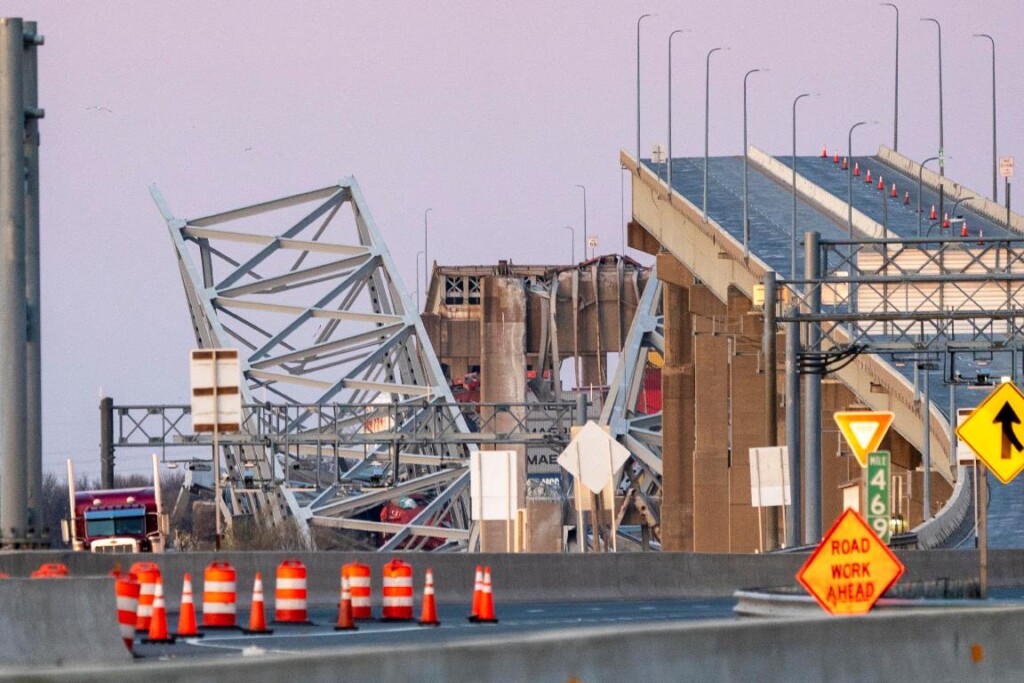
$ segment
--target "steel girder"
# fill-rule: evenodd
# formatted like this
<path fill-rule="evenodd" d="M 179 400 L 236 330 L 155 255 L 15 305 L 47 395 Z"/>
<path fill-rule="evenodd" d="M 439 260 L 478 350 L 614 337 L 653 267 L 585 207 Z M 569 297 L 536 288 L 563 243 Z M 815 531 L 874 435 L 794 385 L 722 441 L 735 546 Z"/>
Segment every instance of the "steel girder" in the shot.
<path fill-rule="evenodd" d="M 154 185 L 150 192 L 169 227 L 199 347 L 238 347 L 242 356 L 244 404 L 268 401 L 314 406 L 289 416 L 285 431 L 300 434 L 323 429 L 323 413 L 315 407 L 329 403 L 401 406 L 399 424 L 361 425 L 357 429 L 394 431 L 410 435 L 409 443 L 371 444 L 347 458 L 332 455 L 325 462 L 318 449 L 282 448 L 280 444 L 226 446 L 223 453 L 228 505 L 234 515 L 249 515 L 271 524 L 291 515 L 307 535 L 310 524 L 334 528 L 351 528 L 391 535 L 390 548 L 401 542 L 413 548 L 428 540 L 430 527 L 446 527 L 440 538 L 462 540 L 469 536 L 466 464 L 473 444 L 447 442 L 426 437 L 470 431 L 452 396 L 422 324 L 354 178 L 349 177 L 332 186 L 196 219 L 177 219 Z M 410 524 L 398 526 L 368 519 L 368 511 L 393 497 L 413 495 L 429 502 Z M 255 435 L 269 428 L 256 422 L 273 411 L 250 411 L 244 430 Z M 333 485 L 321 486 L 321 470 L 333 470 Z M 401 460 L 405 447 L 419 456 Z"/>
<path fill-rule="evenodd" d="M 653 266 L 620 355 L 620 359 L 599 419 L 599 424 L 608 426 L 613 437 L 629 450 L 632 456 L 624 468 L 619 488 L 627 491 L 627 504 L 631 501 L 646 519 L 655 535 L 659 536 L 659 506 L 653 499 L 661 496 L 662 454 L 662 413 L 646 414 L 637 410 L 651 351 L 664 357 L 664 320 L 662 312 L 662 285 Z"/>

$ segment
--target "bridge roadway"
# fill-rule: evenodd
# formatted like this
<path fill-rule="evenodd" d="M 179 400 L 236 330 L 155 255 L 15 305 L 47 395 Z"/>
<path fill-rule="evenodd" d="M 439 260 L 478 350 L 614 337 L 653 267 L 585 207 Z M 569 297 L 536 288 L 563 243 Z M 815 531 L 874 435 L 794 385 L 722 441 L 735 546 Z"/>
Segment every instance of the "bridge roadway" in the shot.
<path fill-rule="evenodd" d="M 852 179 L 853 208 L 900 237 L 918 236 L 918 179 L 888 164 L 880 149 L 880 155 L 853 157 L 846 172 L 831 157 L 796 157 L 797 177 L 810 181 L 846 205 L 848 194 L 848 173 L 858 164 L 861 175 Z M 788 174 L 784 184 L 754 163 L 748 163 L 748 207 L 750 251 L 784 277 L 790 272 L 793 196 Z M 708 158 L 708 217 L 742 244 L 743 237 L 743 156 Z M 1024 476 L 1005 486 L 989 473 L 989 543 L 992 548 L 1024 548 Z M 838 220 L 797 193 L 797 280 L 803 276 L 803 234 L 808 231 L 819 231 L 822 240 L 844 240 L 849 238 L 847 222 Z M 688 199 L 699 211 L 703 206 L 704 158 L 675 158 L 672 167 L 673 189 Z M 956 216 L 964 217 L 970 237 L 1020 236 L 1019 232 L 1006 230 L 1005 221 L 998 222 L 972 208 L 973 201 L 965 199 L 957 205 Z M 920 200 L 923 214 L 921 224 L 922 234 L 948 236 L 953 231 L 940 228 L 942 215 L 934 223 L 928 219 L 932 204 L 939 208 L 939 194 L 927 184 L 935 181 L 936 175 L 925 169 Z M 983 371 L 994 377 L 1012 374 L 1007 359 L 995 356 L 988 367 L 981 367 L 968 360 L 963 365 L 964 377 Z M 930 374 L 933 403 L 948 420 L 948 387 L 940 370 Z M 954 387 L 956 408 L 973 407 L 986 395 L 979 388 L 962 385 Z M 665 182 L 666 164 L 644 159 L 643 164 Z M 983 199 L 984 195 L 958 186 L 948 179 L 944 182 L 965 196 Z M 950 194 L 944 197 L 943 211 L 951 211 L 956 199 Z M 775 157 L 787 170 L 792 168 L 792 156 Z M 911 379 L 910 363 L 899 371 Z M 879 176 L 883 177 L 885 190 L 876 189 Z M 889 196 L 893 182 L 897 188 L 897 198 Z M 868 169 L 872 174 L 872 184 L 865 183 Z M 909 191 L 909 204 L 902 203 Z"/>

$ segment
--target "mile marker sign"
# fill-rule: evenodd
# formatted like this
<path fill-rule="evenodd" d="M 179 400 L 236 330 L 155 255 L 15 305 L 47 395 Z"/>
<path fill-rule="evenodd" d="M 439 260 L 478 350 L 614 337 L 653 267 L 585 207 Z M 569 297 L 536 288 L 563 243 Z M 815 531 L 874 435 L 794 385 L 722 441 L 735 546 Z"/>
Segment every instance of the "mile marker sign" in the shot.
<path fill-rule="evenodd" d="M 841 432 L 857 458 L 862 468 L 867 467 L 867 459 L 868 453 L 877 451 L 879 446 L 894 418 L 894 413 L 887 411 L 849 411 L 834 413 L 834 419 Z"/>
<path fill-rule="evenodd" d="M 847 509 L 837 520 L 816 549 L 797 574 L 797 579 L 829 614 L 866 614 L 875 603 L 905 572 L 905 567 L 854 509 Z"/>

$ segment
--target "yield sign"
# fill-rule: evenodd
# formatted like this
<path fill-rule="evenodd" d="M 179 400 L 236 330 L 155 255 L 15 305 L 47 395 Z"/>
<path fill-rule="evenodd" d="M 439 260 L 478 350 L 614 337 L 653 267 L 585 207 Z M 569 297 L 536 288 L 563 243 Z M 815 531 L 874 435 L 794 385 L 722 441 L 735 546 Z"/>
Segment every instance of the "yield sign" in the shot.
<path fill-rule="evenodd" d="M 559 465 L 579 480 L 588 490 L 596 492 L 602 491 L 614 473 L 626 462 L 630 455 L 629 451 L 601 428 L 596 422 L 588 421 L 558 458 Z"/>
<path fill-rule="evenodd" d="M 867 454 L 876 451 L 893 420 L 894 413 L 887 411 L 851 411 L 847 412 L 835 412 L 834 419 L 862 467 L 867 467 Z"/>
<path fill-rule="evenodd" d="M 860 614 L 868 612 L 876 602 L 904 573 L 905 567 L 856 511 L 850 508 L 841 515 L 797 574 L 797 579 L 829 614 Z"/>
<path fill-rule="evenodd" d="M 957 429 L 957 435 L 978 455 L 1001 482 L 1006 484 L 1013 480 L 1024 468 L 1024 430 L 1021 426 L 1021 421 L 1024 416 L 1024 394 L 1012 383 L 999 384 Z"/>

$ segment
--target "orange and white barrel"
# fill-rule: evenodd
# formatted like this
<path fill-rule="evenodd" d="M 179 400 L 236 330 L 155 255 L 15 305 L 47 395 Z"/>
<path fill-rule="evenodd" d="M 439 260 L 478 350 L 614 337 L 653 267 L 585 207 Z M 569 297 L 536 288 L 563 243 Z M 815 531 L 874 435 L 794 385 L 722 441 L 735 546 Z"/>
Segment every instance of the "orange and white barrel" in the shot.
<path fill-rule="evenodd" d="M 159 566 L 152 562 L 135 562 L 130 569 L 130 573 L 136 576 L 140 585 L 140 589 L 138 597 L 137 616 L 135 627 L 136 632 L 143 632 L 147 634 L 150 628 L 157 579 L 161 575 Z"/>
<path fill-rule="evenodd" d="M 111 575 L 115 577 L 115 591 L 118 619 L 121 635 L 127 649 L 132 653 L 133 649 L 137 617 L 137 608 L 140 590 L 139 582 L 134 574 L 114 570 Z"/>
<path fill-rule="evenodd" d="M 277 567 L 275 590 L 275 607 L 274 620 L 278 622 L 308 623 L 307 598 L 307 570 L 304 564 L 298 560 L 285 560 Z"/>
<path fill-rule="evenodd" d="M 372 619 L 371 592 L 371 568 L 367 565 L 356 562 L 352 562 L 342 566 L 342 576 L 348 579 L 351 598 L 352 611 L 353 619 Z"/>
<path fill-rule="evenodd" d="M 236 626 L 236 605 L 237 601 L 236 584 L 236 571 L 229 562 L 212 562 L 204 571 L 202 622 L 203 627 L 228 628 Z"/>
<path fill-rule="evenodd" d="M 395 621 L 413 620 L 413 574 L 411 565 L 399 560 L 392 560 L 383 566 L 383 607 L 382 614 L 384 620 Z"/>

